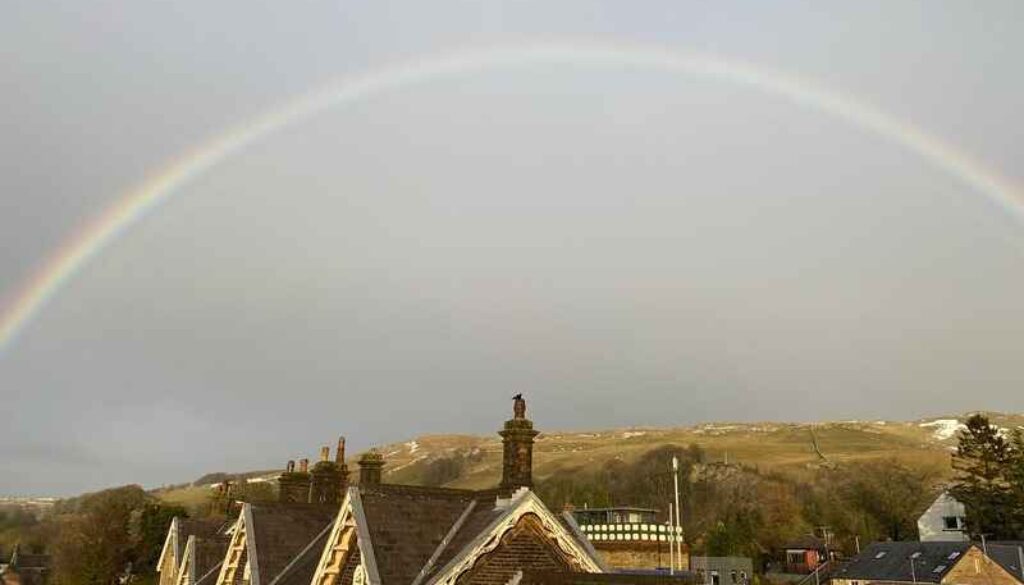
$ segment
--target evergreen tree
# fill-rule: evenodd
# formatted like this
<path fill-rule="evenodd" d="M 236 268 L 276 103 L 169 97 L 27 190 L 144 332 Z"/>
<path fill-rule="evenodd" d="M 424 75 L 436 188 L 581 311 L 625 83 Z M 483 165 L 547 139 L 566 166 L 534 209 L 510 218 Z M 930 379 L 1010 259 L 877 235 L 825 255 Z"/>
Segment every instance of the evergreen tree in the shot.
<path fill-rule="evenodd" d="M 1010 504 L 1009 513 L 1012 531 L 1016 540 L 1024 539 L 1024 432 L 1017 428 L 1011 435 L 1009 460 L 1006 472 L 1006 476 L 1008 484 Z"/>
<path fill-rule="evenodd" d="M 969 530 L 974 534 L 984 534 L 993 539 L 1014 539 L 1013 522 L 1011 517 L 1012 497 L 1008 476 L 1014 457 L 1012 446 L 995 426 L 991 425 L 988 418 L 980 414 L 975 414 L 966 421 L 966 428 L 959 433 L 959 443 L 952 461 L 955 477 L 951 494 L 966 506 Z"/>

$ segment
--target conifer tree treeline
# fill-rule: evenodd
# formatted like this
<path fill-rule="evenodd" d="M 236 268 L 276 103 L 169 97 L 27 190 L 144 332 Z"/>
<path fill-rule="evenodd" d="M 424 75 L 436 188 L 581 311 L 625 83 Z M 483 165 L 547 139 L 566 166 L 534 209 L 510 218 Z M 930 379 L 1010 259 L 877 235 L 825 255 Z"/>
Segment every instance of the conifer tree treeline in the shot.
<path fill-rule="evenodd" d="M 956 474 L 950 493 L 966 506 L 968 529 L 972 535 L 979 536 L 983 534 L 990 539 L 1011 540 L 1024 538 L 1024 435 L 1019 428 L 1006 435 L 983 415 L 975 414 L 968 419 L 959 434 L 959 444 L 953 456 L 953 467 Z"/>

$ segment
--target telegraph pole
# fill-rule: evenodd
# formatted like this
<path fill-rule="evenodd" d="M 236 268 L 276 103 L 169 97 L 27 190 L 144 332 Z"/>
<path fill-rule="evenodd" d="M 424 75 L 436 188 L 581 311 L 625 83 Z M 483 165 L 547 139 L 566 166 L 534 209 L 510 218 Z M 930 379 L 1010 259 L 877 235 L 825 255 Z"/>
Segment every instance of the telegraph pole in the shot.
<path fill-rule="evenodd" d="M 670 566 L 670 575 L 674 575 L 675 565 L 675 551 L 673 537 L 674 539 L 674 527 L 673 504 L 669 502 L 669 520 L 668 524 L 669 526 Z"/>
<path fill-rule="evenodd" d="M 681 532 L 680 512 L 679 493 L 678 470 L 679 464 L 677 456 L 673 456 L 672 462 L 674 483 L 675 505 L 675 521 L 678 531 Z M 677 556 L 681 569 L 682 563 L 682 550 L 681 533 L 679 537 Z"/>

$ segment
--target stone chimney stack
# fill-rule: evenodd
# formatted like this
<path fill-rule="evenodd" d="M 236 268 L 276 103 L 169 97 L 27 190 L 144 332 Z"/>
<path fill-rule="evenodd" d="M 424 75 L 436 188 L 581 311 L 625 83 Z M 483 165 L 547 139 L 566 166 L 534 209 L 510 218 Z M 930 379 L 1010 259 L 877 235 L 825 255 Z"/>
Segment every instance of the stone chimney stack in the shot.
<path fill-rule="evenodd" d="M 306 471 L 308 461 L 303 459 L 300 463 L 300 471 L 295 471 L 295 461 L 289 460 L 286 466 L 286 470 L 278 477 L 279 501 L 286 503 L 298 503 L 308 501 L 310 488 L 310 476 Z"/>
<path fill-rule="evenodd" d="M 311 482 L 309 493 L 309 503 L 336 505 L 340 502 L 342 491 L 342 477 L 338 465 L 330 460 L 330 448 L 326 446 L 321 448 L 320 455 L 320 460 L 312 469 L 310 473 Z"/>
<path fill-rule="evenodd" d="M 381 485 L 382 469 L 384 465 L 384 460 L 382 455 L 374 450 L 372 450 L 363 454 L 358 463 L 360 468 L 360 488 Z"/>
<path fill-rule="evenodd" d="M 299 461 L 299 473 L 308 473 L 309 467 L 309 459 L 304 458 Z"/>
<path fill-rule="evenodd" d="M 533 424 L 526 416 L 526 403 L 521 394 L 517 394 L 514 398 L 514 414 L 512 419 L 505 421 L 503 429 L 498 433 L 502 437 L 503 447 L 503 459 L 501 488 L 510 492 L 522 487 L 532 487 L 532 453 L 534 441 L 539 432 L 533 429 Z"/>

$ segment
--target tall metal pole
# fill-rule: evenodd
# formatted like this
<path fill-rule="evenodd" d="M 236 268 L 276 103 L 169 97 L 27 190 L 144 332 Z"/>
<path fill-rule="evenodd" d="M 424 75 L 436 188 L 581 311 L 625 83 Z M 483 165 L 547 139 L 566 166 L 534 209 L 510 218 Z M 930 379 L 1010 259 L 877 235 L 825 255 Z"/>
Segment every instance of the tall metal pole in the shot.
<path fill-rule="evenodd" d="M 917 582 L 916 577 L 916 573 L 914 559 L 910 558 L 911 571 L 912 575 L 912 581 L 915 585 Z"/>
<path fill-rule="evenodd" d="M 674 490 L 675 496 L 675 518 L 677 530 L 681 533 L 680 508 L 679 497 L 678 469 L 679 465 L 678 458 L 674 455 L 672 462 L 673 468 Z M 681 569 L 682 567 L 682 543 L 681 534 L 679 534 L 677 555 L 677 559 Z"/>
<path fill-rule="evenodd" d="M 674 527 L 673 504 L 669 502 L 669 530 L 670 562 L 670 575 L 674 575 L 675 563 L 674 533 Z"/>

